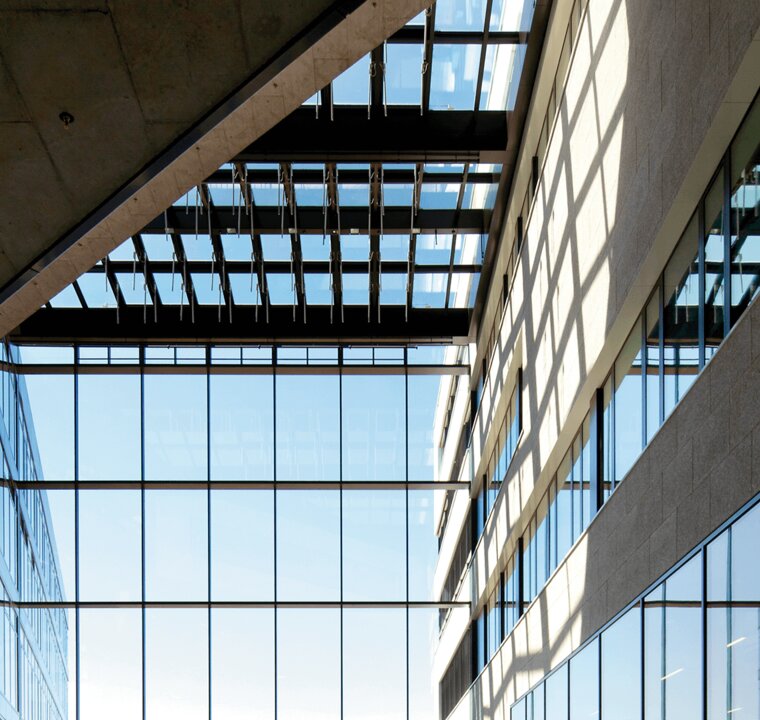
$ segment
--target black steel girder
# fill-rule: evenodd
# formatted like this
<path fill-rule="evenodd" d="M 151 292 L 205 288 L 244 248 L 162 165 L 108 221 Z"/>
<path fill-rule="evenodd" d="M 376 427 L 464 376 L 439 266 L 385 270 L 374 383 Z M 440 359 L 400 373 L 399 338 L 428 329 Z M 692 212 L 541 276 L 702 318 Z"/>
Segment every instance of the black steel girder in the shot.
<path fill-rule="evenodd" d="M 323 116 L 317 118 L 312 108 L 300 108 L 235 157 L 239 162 L 281 161 L 350 160 L 375 162 L 405 160 L 421 161 L 426 160 L 446 161 L 503 162 L 507 143 L 507 113 L 499 111 L 431 111 L 421 114 L 417 107 L 390 108 L 387 115 L 376 111 L 368 118 L 367 106 L 359 107 L 335 107 L 333 121 Z"/>
<path fill-rule="evenodd" d="M 237 308 L 232 318 L 219 320 L 217 306 L 197 306 L 193 317 L 187 312 L 180 318 L 178 308 L 164 307 L 155 321 L 150 313 L 146 317 L 141 306 L 121 307 L 119 323 L 114 322 L 113 310 L 99 309 L 41 309 L 14 330 L 12 338 L 17 343 L 57 343 L 132 344 L 145 342 L 175 344 L 205 342 L 220 344 L 288 342 L 369 342 L 373 343 L 434 342 L 466 342 L 471 311 L 467 309 L 432 309 L 410 308 L 407 316 L 404 306 L 388 306 L 383 308 L 381 322 L 376 317 L 368 318 L 366 306 L 345 306 L 341 312 L 332 313 L 329 306 L 309 307 L 309 323 L 293 319 L 292 306 L 272 305 L 267 315 L 251 306 Z"/>

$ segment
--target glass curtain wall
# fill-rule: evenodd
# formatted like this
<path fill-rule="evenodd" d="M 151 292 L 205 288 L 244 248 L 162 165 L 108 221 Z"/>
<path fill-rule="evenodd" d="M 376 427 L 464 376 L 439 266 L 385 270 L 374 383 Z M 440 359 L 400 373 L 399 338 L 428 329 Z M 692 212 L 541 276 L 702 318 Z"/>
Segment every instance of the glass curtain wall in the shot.
<path fill-rule="evenodd" d="M 29 396 L 3 405 L 18 436 L 22 412 L 30 418 L 33 475 L 7 470 L 3 487 L 3 547 L 7 571 L 0 569 L 6 593 L 2 687 L 4 701 L 24 718 L 268 718 L 439 718 L 438 689 L 433 667 L 441 610 L 469 612 L 467 603 L 439 603 L 432 590 L 438 547 L 435 480 L 433 431 L 441 376 L 453 370 L 443 365 L 414 367 L 411 352 L 318 358 L 314 368 L 296 353 L 232 368 L 213 363 L 213 351 L 167 353 L 144 347 L 133 357 L 106 365 L 77 348 L 75 363 L 34 349 L 35 370 L 3 376 Z M 39 715 L 43 696 L 55 709 Z M 32 538 L 47 542 L 39 558 Z M 32 508 L 28 522 L 16 507 Z"/>
<path fill-rule="evenodd" d="M 760 506 L 755 500 L 662 579 L 511 708 L 511 720 L 569 720 L 599 716 L 611 720 L 672 720 L 734 718 L 748 720 L 760 717 L 760 588 L 754 555 L 760 541 Z"/>

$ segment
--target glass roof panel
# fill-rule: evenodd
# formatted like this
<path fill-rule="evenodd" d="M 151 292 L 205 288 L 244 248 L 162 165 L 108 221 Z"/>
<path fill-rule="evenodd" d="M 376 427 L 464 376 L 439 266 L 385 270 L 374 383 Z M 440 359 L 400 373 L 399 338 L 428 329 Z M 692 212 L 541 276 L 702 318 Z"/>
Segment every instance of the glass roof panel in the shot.
<path fill-rule="evenodd" d="M 282 202 L 280 192 L 280 186 L 276 183 L 254 183 L 251 185 L 254 204 L 260 206 L 268 206 L 275 207 Z M 272 166 L 276 169 L 277 165 Z"/>
<path fill-rule="evenodd" d="M 174 248 L 170 237 L 164 234 L 142 234 L 141 239 L 148 259 L 154 261 L 171 261 L 174 253 Z"/>
<path fill-rule="evenodd" d="M 440 162 L 438 163 L 426 163 L 424 166 L 424 173 L 463 173 L 464 169 L 464 163 L 454 163 Z"/>
<path fill-rule="evenodd" d="M 241 193 L 240 186 L 236 184 L 226 183 L 209 183 L 207 186 L 214 206 L 221 207 L 228 207 L 241 204 Z"/>
<path fill-rule="evenodd" d="M 407 24 L 417 26 L 424 25 L 425 21 L 425 11 L 423 11 L 409 21 Z"/>
<path fill-rule="evenodd" d="M 329 260 L 330 252 L 330 241 L 329 237 L 324 237 L 320 235 L 301 235 L 301 250 L 304 261 L 325 261 Z"/>
<path fill-rule="evenodd" d="M 406 301 L 407 273 L 393 273 L 383 272 L 381 275 L 380 300 L 381 305 L 405 305 Z"/>
<path fill-rule="evenodd" d="M 332 83 L 333 101 L 334 105 L 366 105 L 368 101 L 370 56 L 366 55 L 336 78 Z"/>
<path fill-rule="evenodd" d="M 486 236 L 478 234 L 462 234 L 457 236 L 457 242 L 454 259 L 455 265 L 478 265 L 483 263 L 486 240 Z"/>
<path fill-rule="evenodd" d="M 270 273 L 266 275 L 269 294 L 270 304 L 275 305 L 292 305 L 296 303 L 296 298 L 292 273 Z"/>
<path fill-rule="evenodd" d="M 131 238 L 129 238 L 118 246 L 118 247 L 111 251 L 108 256 L 110 260 L 119 261 L 133 261 L 135 249 Z"/>
<path fill-rule="evenodd" d="M 409 183 L 391 183 L 385 182 L 383 189 L 383 202 L 385 206 L 410 206 L 412 202 L 413 192 L 413 184 Z"/>
<path fill-rule="evenodd" d="M 444 273 L 437 273 L 415 272 L 414 279 L 412 299 L 412 306 L 418 308 L 441 308 L 445 307 L 447 283 L 448 275 Z"/>
<path fill-rule="evenodd" d="M 173 275 L 170 273 L 154 273 L 153 276 L 157 287 L 161 303 L 165 305 L 173 305 L 188 304 L 187 296 L 182 287 L 182 275 L 178 272 Z"/>
<path fill-rule="evenodd" d="M 436 4 L 435 27 L 436 31 L 466 31 L 483 32 L 485 23 L 486 0 L 439 0 Z"/>
<path fill-rule="evenodd" d="M 278 163 L 272 162 L 251 162 L 246 164 L 249 170 L 277 170 L 279 166 Z"/>
<path fill-rule="evenodd" d="M 139 270 L 134 273 L 116 273 L 116 277 L 124 300 L 127 304 L 134 305 L 152 304 L 150 295 L 145 288 L 145 279 L 143 273 Z"/>
<path fill-rule="evenodd" d="M 473 308 L 477 289 L 479 277 L 479 273 L 465 273 L 453 272 L 451 286 L 449 297 L 449 307 L 456 308 Z"/>
<path fill-rule="evenodd" d="M 250 261 L 252 252 L 252 245 L 250 235 L 223 234 L 221 237 L 223 251 L 226 259 L 232 261 Z"/>
<path fill-rule="evenodd" d="M 380 245 L 381 259 L 384 261 L 407 261 L 409 252 L 409 235 L 383 235 L 380 239 Z"/>
<path fill-rule="evenodd" d="M 116 299 L 104 273 L 86 273 L 78 278 L 77 282 L 89 308 L 111 308 L 116 307 Z"/>
<path fill-rule="evenodd" d="M 66 287 L 51 299 L 50 303 L 53 308 L 80 308 L 82 307 L 74 287 L 73 284 Z"/>
<path fill-rule="evenodd" d="M 197 187 L 192 187 L 185 193 L 176 200 L 173 204 L 174 207 L 188 207 L 192 208 L 199 204 L 200 204 L 200 196 Z"/>
<path fill-rule="evenodd" d="M 368 171 L 370 167 L 370 163 L 352 163 L 342 162 L 336 164 L 336 168 L 340 171 L 341 170 L 363 170 Z"/>
<path fill-rule="evenodd" d="M 369 255 L 369 237 L 366 235 L 343 235 L 341 238 L 341 256 L 343 261 L 368 261 Z"/>
<path fill-rule="evenodd" d="M 480 110 L 514 110 L 527 44 L 491 45 L 487 46 L 481 90 L 480 105 Z"/>
<path fill-rule="evenodd" d="M 319 104 L 320 100 L 320 94 L 321 93 L 317 92 L 306 100 L 303 104 L 309 106 L 315 106 Z"/>
<path fill-rule="evenodd" d="M 478 72 L 482 46 L 474 44 L 448 44 L 434 43 L 433 54 L 430 105 L 430 109 L 443 109 L 470 110 L 474 108 Z"/>
<path fill-rule="evenodd" d="M 195 295 L 199 305 L 215 305 L 224 304 L 224 297 L 221 291 L 219 279 L 216 274 L 206 273 L 191 273 L 192 282 Z"/>
<path fill-rule="evenodd" d="M 332 292 L 330 286 L 330 275 L 326 273 L 315 273 L 305 272 L 304 276 L 306 299 L 307 305 L 330 305 L 332 301 Z"/>
<path fill-rule="evenodd" d="M 420 209 L 455 209 L 456 207 L 461 183 L 437 183 L 423 182 L 421 187 L 420 204 Z"/>
<path fill-rule="evenodd" d="M 186 258 L 190 261 L 211 261 L 213 254 L 213 248 L 210 236 L 206 234 L 182 234 L 181 237 Z"/>
<path fill-rule="evenodd" d="M 343 305 L 368 305 L 369 301 L 369 277 L 368 273 L 344 273 L 342 277 Z"/>
<path fill-rule="evenodd" d="M 258 281 L 258 277 L 254 274 L 231 273 L 229 276 L 229 282 L 232 294 L 233 300 L 236 305 L 255 305 L 260 304 L 260 294 Z"/>
<path fill-rule="evenodd" d="M 354 184 L 340 183 L 338 186 L 338 202 L 341 207 L 353 206 L 366 207 L 369 202 L 369 184 Z"/>
<path fill-rule="evenodd" d="M 324 184 L 314 184 L 294 183 L 296 202 L 296 206 L 307 207 L 323 207 L 325 200 Z"/>
<path fill-rule="evenodd" d="M 534 0 L 493 0 L 490 21 L 490 30 L 497 32 L 519 31 L 526 32 L 530 30 L 534 11 Z"/>
<path fill-rule="evenodd" d="M 463 198 L 462 207 L 468 209 L 493 209 L 498 188 L 498 183 L 466 183 L 465 190 Z"/>
<path fill-rule="evenodd" d="M 415 255 L 415 262 L 418 264 L 433 265 L 449 265 L 451 254 L 452 238 L 452 234 L 448 233 L 440 233 L 436 234 L 421 234 L 417 236 Z"/>
<path fill-rule="evenodd" d="M 423 48 L 422 44 L 412 44 L 390 43 L 386 45 L 386 76 L 385 81 L 386 102 L 390 105 L 419 105 L 421 101 Z"/>
<path fill-rule="evenodd" d="M 292 243 L 289 235 L 283 235 L 261 234 L 261 241 L 263 253 L 263 257 L 265 261 L 290 261 L 292 252 Z"/>

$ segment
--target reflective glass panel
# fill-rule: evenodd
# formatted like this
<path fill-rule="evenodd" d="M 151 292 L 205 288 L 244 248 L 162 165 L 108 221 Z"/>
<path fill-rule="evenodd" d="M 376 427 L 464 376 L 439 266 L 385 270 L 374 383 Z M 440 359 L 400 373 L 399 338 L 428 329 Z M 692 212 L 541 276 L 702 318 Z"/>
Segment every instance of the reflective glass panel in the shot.
<path fill-rule="evenodd" d="M 640 720 L 641 716 L 641 612 L 638 605 L 615 621 L 601 636 L 601 647 L 602 717 L 618 720 Z"/>
<path fill-rule="evenodd" d="M 203 375 L 149 375 L 144 376 L 145 458 L 145 480 L 183 481 L 208 480 L 207 453 L 207 377 Z"/>
<path fill-rule="evenodd" d="M 377 718 L 403 717 L 406 713 L 406 616 L 405 609 L 345 609 L 343 615 L 344 717 L 348 720 L 373 720 Z"/>
<path fill-rule="evenodd" d="M 339 718 L 341 713 L 341 678 L 340 609 L 282 609 L 277 612 L 277 689 L 278 697 L 277 720 L 302 720 L 306 718 Z"/>
<path fill-rule="evenodd" d="M 208 664 L 209 655 L 208 638 L 208 611 L 204 609 L 161 609 L 145 610 L 145 686 L 146 720 L 208 720 L 209 681 Z"/>
<path fill-rule="evenodd" d="M 411 44 L 389 43 L 386 47 L 386 71 L 385 84 L 386 100 L 388 104 L 397 105 L 415 105 L 421 102 L 423 46 L 419 44 Z"/>
<path fill-rule="evenodd" d="M 147 600 L 162 601 L 202 601 L 208 599 L 208 560 L 207 519 L 208 493 L 204 490 L 152 490 L 145 490 L 145 579 Z"/>
<path fill-rule="evenodd" d="M 272 490 L 211 490 L 211 595 L 213 601 L 270 601 L 274 599 L 274 499 Z"/>
<path fill-rule="evenodd" d="M 642 450 L 642 387 L 641 364 L 641 327 L 639 319 L 630 333 L 615 363 L 615 389 L 614 402 L 615 424 L 615 481 L 620 482 L 625 476 Z"/>
<path fill-rule="evenodd" d="M 337 105 L 364 105 L 368 104 L 370 78 L 369 74 L 370 62 L 370 56 L 366 55 L 338 76 L 332 83 L 333 102 Z"/>
<path fill-rule="evenodd" d="M 139 375 L 83 375 L 79 376 L 77 383 L 78 395 L 79 480 L 116 480 L 133 481 L 141 479 L 141 381 Z"/>
<path fill-rule="evenodd" d="M 725 294 L 724 271 L 724 224 L 722 208 L 723 198 L 723 171 L 717 175 L 704 200 L 705 224 L 705 265 L 704 269 L 705 295 L 704 323 L 706 362 L 710 359 L 724 338 L 724 310 Z"/>
<path fill-rule="evenodd" d="M 276 440 L 277 480 L 308 481 L 320 480 L 335 481 L 340 480 L 340 390 L 338 375 L 310 376 L 298 376 L 280 375 L 276 377 Z"/>
<path fill-rule="evenodd" d="M 140 720 L 142 716 L 142 612 L 138 609 L 80 609 L 79 622 L 80 701 L 79 716 L 81 720 L 101 720 L 106 717 L 116 720 Z"/>
<path fill-rule="evenodd" d="M 340 492 L 332 490 L 280 490 L 276 494 L 277 532 L 277 599 L 285 601 L 309 600 L 314 601 L 334 601 L 340 598 L 341 573 L 340 562 Z"/>
<path fill-rule="evenodd" d="M 599 639 L 595 639 L 569 660 L 570 698 L 570 720 L 587 720 L 599 717 Z"/>
<path fill-rule="evenodd" d="M 343 458 L 343 479 L 357 481 L 402 481 L 406 479 L 406 392 L 405 377 L 401 375 L 344 375 L 343 380 L 342 396 Z"/>
<path fill-rule="evenodd" d="M 273 720 L 275 716 L 274 609 L 239 609 L 213 608 L 211 615 L 211 665 L 212 671 L 211 682 L 212 714 L 215 720 L 240 720 L 251 717 Z"/>
<path fill-rule="evenodd" d="M 140 601 L 142 592 L 141 495 L 139 490 L 83 490 L 79 490 L 79 598 L 85 601 Z"/>
<path fill-rule="evenodd" d="M 665 418 L 669 415 L 694 380 L 699 370 L 699 305 L 698 232 L 697 217 L 695 213 L 679 242 L 664 271 L 664 313 L 663 320 L 664 342 L 664 390 Z"/>
<path fill-rule="evenodd" d="M 482 46 L 475 44 L 468 45 L 435 43 L 433 50 L 432 75 L 430 99 L 430 109 L 444 109 L 469 110 L 474 109 L 476 86 Z M 438 13 L 436 13 L 436 23 L 438 23 Z"/>

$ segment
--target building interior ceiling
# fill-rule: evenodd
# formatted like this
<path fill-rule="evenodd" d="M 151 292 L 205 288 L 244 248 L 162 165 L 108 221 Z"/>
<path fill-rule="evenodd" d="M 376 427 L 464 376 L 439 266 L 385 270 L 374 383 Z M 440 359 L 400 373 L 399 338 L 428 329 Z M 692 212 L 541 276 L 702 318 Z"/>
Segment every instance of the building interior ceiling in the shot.
<path fill-rule="evenodd" d="M 231 157 L 97 261 L 79 270 L 75 280 L 50 297 L 12 333 L 16 342 L 239 342 L 243 341 L 464 342 L 473 335 L 490 278 L 495 249 L 502 231 L 502 217 L 548 16 L 548 6 L 539 2 L 531 15 L 510 16 L 504 0 L 483 3 L 479 12 L 461 14 L 453 3 L 439 0 L 381 42 L 257 139 Z"/>

